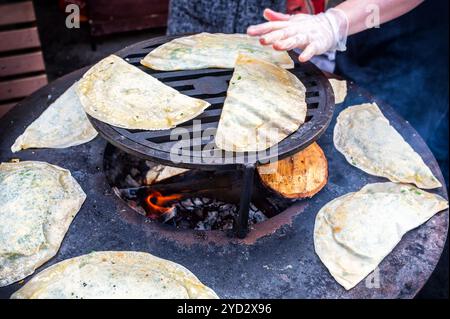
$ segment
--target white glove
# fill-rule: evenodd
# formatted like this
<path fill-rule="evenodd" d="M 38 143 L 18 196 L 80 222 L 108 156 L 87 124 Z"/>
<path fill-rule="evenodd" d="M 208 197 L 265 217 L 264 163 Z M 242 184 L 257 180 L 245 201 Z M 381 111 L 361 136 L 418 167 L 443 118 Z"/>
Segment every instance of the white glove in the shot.
<path fill-rule="evenodd" d="M 288 15 L 276 12 L 266 8 L 264 12 L 264 17 L 270 22 L 248 27 L 247 34 L 254 36 L 260 36 L 260 42 L 264 45 L 272 45 L 275 50 L 290 50 L 296 48 L 304 49 L 299 58 L 301 62 L 307 61 L 316 55 L 335 50 L 342 51 L 346 51 L 346 42 L 348 31 L 349 22 L 347 16 L 342 10 L 336 9 L 330 9 L 323 13 L 315 15 L 302 14 Z"/>

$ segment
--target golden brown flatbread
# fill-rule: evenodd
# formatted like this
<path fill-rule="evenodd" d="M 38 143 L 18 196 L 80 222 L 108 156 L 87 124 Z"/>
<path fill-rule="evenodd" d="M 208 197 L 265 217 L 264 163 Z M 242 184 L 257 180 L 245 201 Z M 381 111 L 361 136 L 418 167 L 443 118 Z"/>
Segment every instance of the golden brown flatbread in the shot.
<path fill-rule="evenodd" d="M 305 121 L 307 106 L 305 99 L 306 88 L 297 77 L 288 71 L 272 63 L 249 56 L 240 54 L 236 62 L 235 69 L 227 93 L 215 138 L 216 145 L 223 150 L 235 152 L 260 151 L 267 149 L 278 143 L 299 128 Z"/>
<path fill-rule="evenodd" d="M 90 141 L 96 137 L 97 133 L 89 121 L 75 91 L 76 82 L 59 97 L 33 122 L 27 127 L 23 134 L 18 137 L 11 148 L 12 152 L 17 152 L 22 149 L 35 148 L 64 148 L 79 145 Z"/>
<path fill-rule="evenodd" d="M 208 68 L 234 68 L 238 54 L 242 53 L 252 57 L 265 60 L 284 68 L 293 68 L 294 64 L 287 51 L 276 51 L 270 46 L 264 46 L 260 44 L 258 38 L 249 36 L 244 34 L 200 33 L 199 34 L 177 38 L 156 48 L 141 60 L 141 64 L 150 68 L 157 70 L 167 71 L 180 70 L 188 70 Z"/>
<path fill-rule="evenodd" d="M 426 165 L 422 159 L 403 138 L 390 124 L 375 103 L 368 103 L 350 107 L 341 112 L 338 117 L 336 125 L 334 129 L 334 144 L 337 150 L 343 154 L 348 162 L 369 174 L 379 176 L 385 177 L 394 182 L 413 183 L 421 188 L 428 189 L 436 188 L 442 186 L 441 184 Z"/>
<path fill-rule="evenodd" d="M 79 210 L 86 197 L 84 192 L 68 170 L 43 162 L 26 161 L 17 163 L 0 163 L 0 287 L 7 285 L 22 279 L 33 273 L 37 268 L 55 255 L 73 219 Z"/>
<path fill-rule="evenodd" d="M 78 84 L 77 91 L 81 103 L 88 114 L 97 119 L 115 126 L 130 129 L 157 130 L 170 129 L 201 114 L 210 104 L 203 100 L 192 98 L 182 94 L 114 55 L 112 55 L 99 62 L 86 72 Z"/>
<path fill-rule="evenodd" d="M 443 198 L 435 194 L 429 193 L 410 185 L 387 182 L 367 185 L 357 192 L 347 194 L 335 199 L 324 206 L 319 212 L 316 217 L 314 232 L 314 246 L 316 252 L 331 274 L 346 290 L 351 289 L 372 272 L 400 241 L 404 234 L 424 223 L 436 213 L 448 208 L 448 202 Z"/>
<path fill-rule="evenodd" d="M 105 251 L 95 252 L 62 261 L 46 269 L 35 276 L 10 298 L 17 299 L 152 299 L 156 298 L 167 299 L 217 299 L 215 292 L 201 283 L 189 270 L 182 266 L 173 262 L 159 258 L 147 253 L 127 251 Z"/>
<path fill-rule="evenodd" d="M 332 79 L 328 79 L 332 87 L 334 93 L 335 99 L 335 103 L 338 104 L 343 103 L 347 95 L 347 81 L 343 80 Z"/>

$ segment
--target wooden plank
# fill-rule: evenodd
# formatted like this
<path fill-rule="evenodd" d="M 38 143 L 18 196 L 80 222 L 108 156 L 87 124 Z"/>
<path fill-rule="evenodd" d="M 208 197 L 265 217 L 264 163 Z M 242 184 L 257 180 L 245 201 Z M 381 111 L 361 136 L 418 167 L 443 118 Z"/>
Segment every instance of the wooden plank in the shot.
<path fill-rule="evenodd" d="M 0 104 L 0 118 L 2 117 L 17 104 L 16 103 L 15 101 L 14 103 Z"/>
<path fill-rule="evenodd" d="M 28 96 L 35 91 L 46 84 L 47 84 L 47 78 L 45 74 L 35 76 L 26 78 L 25 78 L 0 82 L 0 100 L 6 100 Z"/>
<path fill-rule="evenodd" d="M 0 26 L 22 23 L 31 22 L 36 21 L 36 18 L 33 6 L 32 1 L 23 2 L 10 4 L 0 5 Z"/>
<path fill-rule="evenodd" d="M 0 57 L 0 77 L 8 76 L 40 71 L 45 71 L 45 66 L 42 51 L 29 53 L 11 56 L 4 57 Z"/>
<path fill-rule="evenodd" d="M 37 27 L 30 27 L 32 28 L 27 28 L 0 32 L 0 52 L 39 47 L 40 47 L 40 42 Z"/>

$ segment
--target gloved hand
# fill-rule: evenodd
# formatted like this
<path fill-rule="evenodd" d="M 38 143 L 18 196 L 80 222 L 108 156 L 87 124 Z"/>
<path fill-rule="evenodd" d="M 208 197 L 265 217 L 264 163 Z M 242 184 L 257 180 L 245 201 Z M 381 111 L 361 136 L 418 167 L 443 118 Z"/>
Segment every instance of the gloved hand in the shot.
<path fill-rule="evenodd" d="M 342 10 L 336 9 L 330 9 L 323 13 L 315 15 L 303 14 L 289 15 L 276 12 L 269 9 L 264 10 L 264 16 L 269 22 L 249 27 L 247 33 L 252 36 L 261 36 L 260 41 L 262 45 L 272 45 L 275 50 L 290 50 L 296 48 L 304 49 L 302 53 L 299 57 L 300 62 L 306 62 L 314 56 L 333 50 L 345 51 L 349 24 L 347 16 Z"/>

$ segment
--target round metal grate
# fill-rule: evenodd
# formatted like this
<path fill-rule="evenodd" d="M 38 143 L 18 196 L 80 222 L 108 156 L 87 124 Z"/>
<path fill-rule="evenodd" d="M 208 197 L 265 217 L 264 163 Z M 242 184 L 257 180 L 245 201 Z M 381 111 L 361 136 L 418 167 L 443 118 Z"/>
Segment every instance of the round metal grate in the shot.
<path fill-rule="evenodd" d="M 307 116 L 305 122 L 300 128 L 278 144 L 275 152 L 268 151 L 256 154 L 242 153 L 227 154 L 223 151 L 210 152 L 202 150 L 205 145 L 213 145 L 215 136 L 208 134 L 204 134 L 206 130 L 217 128 L 233 69 L 210 69 L 175 71 L 166 72 L 153 70 L 141 65 L 140 60 L 152 50 L 176 37 L 163 36 L 129 46 L 115 53 L 128 62 L 182 93 L 189 96 L 205 100 L 211 104 L 205 111 L 194 119 L 178 125 L 177 128 L 185 128 L 190 134 L 190 147 L 183 150 L 176 156 L 177 161 L 173 162 L 173 145 L 178 142 L 177 134 L 173 134 L 173 129 L 156 131 L 132 130 L 115 127 L 89 116 L 91 122 L 99 133 L 107 140 L 115 146 L 131 154 L 147 159 L 178 167 L 211 169 L 226 168 L 231 168 L 238 165 L 252 165 L 274 159 L 280 159 L 293 154 L 306 147 L 320 137 L 330 123 L 334 109 L 334 95 L 328 80 L 318 68 L 309 62 L 300 64 L 297 58 L 297 54 L 291 51 L 290 55 L 295 62 L 295 69 L 288 70 L 298 77 L 306 87 Z"/>

